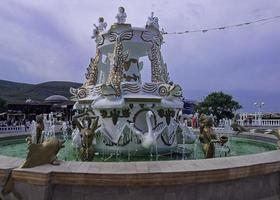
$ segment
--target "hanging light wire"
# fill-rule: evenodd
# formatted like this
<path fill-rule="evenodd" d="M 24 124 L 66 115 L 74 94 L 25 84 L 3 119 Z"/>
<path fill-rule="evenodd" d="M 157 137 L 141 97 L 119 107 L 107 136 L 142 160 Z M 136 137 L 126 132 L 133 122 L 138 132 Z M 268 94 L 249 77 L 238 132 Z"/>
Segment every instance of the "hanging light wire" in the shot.
<path fill-rule="evenodd" d="M 250 21 L 233 25 L 224 26 L 212 28 L 202 29 L 190 30 L 175 32 L 165 32 L 163 28 L 162 33 L 163 34 L 172 35 L 176 34 L 180 34 L 197 33 L 205 33 L 211 31 L 222 30 L 234 28 L 243 26 L 247 26 L 249 25 L 258 23 L 271 21 L 278 20 L 280 19 L 280 15 L 278 16 L 276 16 L 268 18 L 264 18 L 252 21 Z"/>

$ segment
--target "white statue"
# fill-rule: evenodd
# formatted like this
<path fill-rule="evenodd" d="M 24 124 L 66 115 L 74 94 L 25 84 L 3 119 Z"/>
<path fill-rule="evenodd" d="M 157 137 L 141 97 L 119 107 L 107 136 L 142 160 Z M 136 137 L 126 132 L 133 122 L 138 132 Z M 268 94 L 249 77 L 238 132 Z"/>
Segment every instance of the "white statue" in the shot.
<path fill-rule="evenodd" d="M 36 140 L 36 124 L 35 120 L 32 120 L 31 127 L 31 133 L 32 139 L 32 143 L 37 143 L 35 142 Z"/>
<path fill-rule="evenodd" d="M 55 135 L 55 126 L 56 125 L 52 124 L 49 129 L 47 136 L 48 138 L 56 136 Z"/>
<path fill-rule="evenodd" d="M 119 7 L 118 9 L 118 13 L 116 17 L 118 25 L 119 24 L 123 24 L 127 21 L 126 20 L 127 15 L 126 15 L 124 7 Z"/>
<path fill-rule="evenodd" d="M 94 23 L 95 28 L 100 32 L 104 31 L 106 29 L 107 25 L 107 23 L 105 22 L 103 17 L 99 17 L 98 22 L 99 23 L 97 27 Z"/>
<path fill-rule="evenodd" d="M 156 141 L 159 136 L 165 128 L 165 126 L 160 126 L 156 128 L 156 129 L 152 127 L 152 116 L 154 115 L 151 111 L 147 111 L 146 116 L 146 124 L 147 122 L 148 131 L 144 133 L 143 134 L 141 139 L 142 141 L 142 143 L 141 143 L 144 148 L 148 149 L 152 146 L 156 145 Z"/>
<path fill-rule="evenodd" d="M 50 126 L 50 120 L 47 120 L 47 115 L 48 114 L 44 115 L 43 124 L 44 122 L 44 134 L 42 136 L 43 139 L 47 139 L 47 133 L 49 132 Z"/>
<path fill-rule="evenodd" d="M 154 11 L 153 13 L 152 11 L 151 16 L 149 16 L 147 22 L 146 21 L 146 26 L 149 26 L 147 27 L 152 26 L 156 28 L 159 29 L 159 25 L 158 20 L 159 22 L 158 18 L 154 16 Z"/>
<path fill-rule="evenodd" d="M 93 33 L 92 38 L 95 38 L 99 33 L 104 31 L 106 29 L 107 25 L 107 23 L 105 22 L 103 17 L 99 17 L 98 20 L 98 25 L 94 24 L 92 25 L 96 28 L 93 29 Z"/>

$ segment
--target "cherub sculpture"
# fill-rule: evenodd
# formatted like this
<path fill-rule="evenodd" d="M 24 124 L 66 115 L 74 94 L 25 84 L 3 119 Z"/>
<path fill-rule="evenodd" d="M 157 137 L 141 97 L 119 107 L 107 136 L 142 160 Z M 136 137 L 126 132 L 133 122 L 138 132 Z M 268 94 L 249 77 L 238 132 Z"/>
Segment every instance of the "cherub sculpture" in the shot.
<path fill-rule="evenodd" d="M 92 39 L 96 37 L 99 33 L 104 31 L 106 29 L 107 25 L 107 23 L 105 22 L 103 17 L 99 17 L 98 20 L 98 25 L 94 24 L 93 25 L 95 28 L 94 27 L 93 32 Z"/>
<path fill-rule="evenodd" d="M 92 144 L 95 137 L 96 129 L 99 128 L 98 123 L 99 117 L 96 117 L 92 111 L 90 110 L 89 110 L 84 113 L 75 115 L 73 120 L 73 124 L 75 124 L 79 130 L 81 134 L 81 140 L 80 157 L 82 161 L 92 161 L 94 156 L 94 151 L 93 146 Z M 82 118 L 81 119 L 81 120 L 78 119 Z"/>
<path fill-rule="evenodd" d="M 159 25 L 158 21 L 159 21 L 157 17 L 154 16 L 154 12 L 151 12 L 151 16 L 149 16 L 147 21 L 146 24 L 147 27 L 151 27 L 152 26 L 156 28 L 157 29 L 159 29 Z"/>
<path fill-rule="evenodd" d="M 105 22 L 103 17 L 99 17 L 98 22 L 99 23 L 98 26 L 94 24 L 95 28 L 100 32 L 104 31 L 106 29 L 107 25 L 107 23 Z"/>
<path fill-rule="evenodd" d="M 127 21 L 126 20 L 127 15 L 126 15 L 124 7 L 119 7 L 118 9 L 118 13 L 116 17 L 118 25 L 119 24 L 123 24 Z"/>

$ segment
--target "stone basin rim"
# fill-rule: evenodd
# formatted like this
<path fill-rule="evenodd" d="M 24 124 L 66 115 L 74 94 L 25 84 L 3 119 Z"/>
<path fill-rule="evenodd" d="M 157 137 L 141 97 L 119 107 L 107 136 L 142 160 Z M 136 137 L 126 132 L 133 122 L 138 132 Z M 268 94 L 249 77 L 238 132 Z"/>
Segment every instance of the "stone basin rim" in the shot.
<path fill-rule="evenodd" d="M 149 186 L 174 185 L 216 182 L 228 180 L 228 181 L 253 176 L 263 175 L 280 172 L 280 149 L 266 152 L 248 155 L 218 158 L 193 160 L 150 161 L 128 162 L 94 162 L 62 161 L 60 166 L 54 166 L 49 164 L 36 167 L 22 169 L 17 167 L 25 160 L 17 158 L 0 155 L 0 185 L 3 184 L 3 180 L 7 175 L 7 171 L 12 171 L 12 179 L 15 181 L 25 182 L 36 185 L 59 184 L 89 186 Z"/>
<path fill-rule="evenodd" d="M 58 184 L 92 186 L 147 186 L 174 185 L 215 182 L 238 179 L 252 176 L 263 175 L 278 172 L 280 171 L 280 149 L 274 151 L 251 155 L 233 157 L 229 158 L 220 158 L 209 160 L 198 160 L 168 161 L 156 161 L 150 162 L 110 163 L 88 162 L 62 162 L 60 166 L 45 165 L 27 169 L 16 168 L 12 169 L 12 177 L 14 181 L 27 182 L 35 185 Z M 5 170 L 0 168 L 0 182 Z M 0 160 L 2 159 L 0 155 Z"/>

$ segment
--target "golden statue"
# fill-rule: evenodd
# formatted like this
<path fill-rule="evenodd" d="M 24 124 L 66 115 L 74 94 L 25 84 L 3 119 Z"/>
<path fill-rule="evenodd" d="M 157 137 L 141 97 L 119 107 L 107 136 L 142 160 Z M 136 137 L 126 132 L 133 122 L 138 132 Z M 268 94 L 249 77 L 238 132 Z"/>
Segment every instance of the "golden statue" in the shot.
<path fill-rule="evenodd" d="M 215 150 L 214 143 L 219 141 L 217 139 L 217 138 L 212 128 L 214 122 L 213 121 L 210 117 L 208 117 L 204 114 L 202 114 L 199 119 L 200 128 L 200 132 L 199 139 L 202 145 L 202 149 L 204 153 L 205 158 L 213 158 L 215 154 Z"/>
<path fill-rule="evenodd" d="M 38 144 L 42 143 L 43 142 L 42 139 L 42 133 L 44 130 L 43 115 L 37 115 L 36 118 L 36 130 L 35 143 Z"/>
<path fill-rule="evenodd" d="M 272 131 L 271 134 L 273 134 L 276 138 L 277 136 L 278 142 L 277 140 L 277 145 L 278 147 L 276 148 L 280 149 L 280 128 L 277 129 Z"/>
<path fill-rule="evenodd" d="M 56 156 L 60 149 L 64 147 L 64 141 L 61 141 L 56 138 L 52 138 L 48 139 L 41 144 L 35 144 L 31 142 L 31 138 L 29 137 L 26 139 L 28 143 L 28 152 L 27 157 L 25 161 L 22 165 L 21 168 L 30 168 L 41 165 L 48 164 L 58 164 L 56 163 L 57 159 L 57 156 Z"/>
<path fill-rule="evenodd" d="M 87 112 L 80 114 L 74 116 L 73 123 L 76 127 L 77 126 L 81 133 L 81 140 L 80 157 L 82 161 L 92 161 L 94 157 L 94 151 L 92 143 L 95 137 L 95 135 L 96 129 L 100 127 L 101 126 L 98 126 L 99 117 L 94 116 L 93 112 L 89 110 Z M 93 116 L 89 116 L 89 112 L 91 112 L 93 115 Z M 81 117 L 81 121 L 77 120 Z"/>

